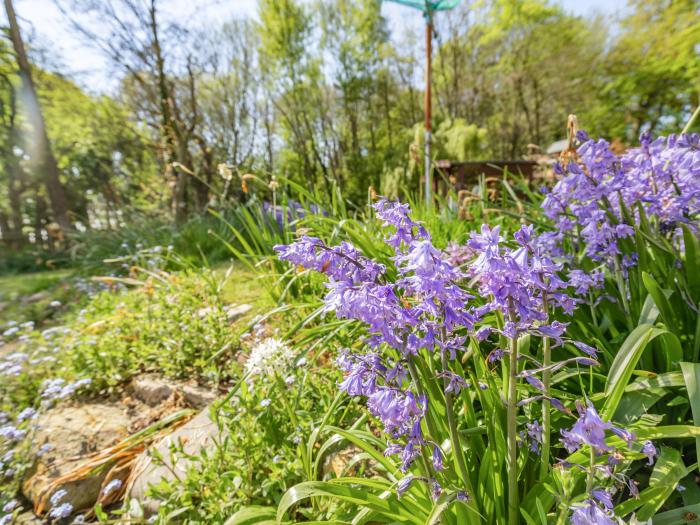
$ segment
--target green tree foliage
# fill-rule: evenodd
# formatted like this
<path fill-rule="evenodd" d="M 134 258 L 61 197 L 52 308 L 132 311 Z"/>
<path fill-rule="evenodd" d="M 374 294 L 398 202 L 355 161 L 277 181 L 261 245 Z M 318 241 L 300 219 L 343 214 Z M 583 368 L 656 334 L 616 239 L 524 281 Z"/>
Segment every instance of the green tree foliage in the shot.
<path fill-rule="evenodd" d="M 632 142 L 644 130 L 665 134 L 679 131 L 693 110 L 700 102 L 700 3 L 696 0 L 631 0 L 627 9 L 628 13 L 621 23 L 620 31 L 612 40 L 612 46 L 602 65 L 602 75 L 593 79 L 601 88 L 601 95 L 589 109 L 587 121 L 592 131 Z"/>
<path fill-rule="evenodd" d="M 561 138 L 568 113 L 581 113 L 594 102 L 595 92 L 585 85 L 593 67 L 602 60 L 603 43 L 600 23 L 565 14 L 562 9 L 537 0 L 500 0 L 484 4 L 464 4 L 460 11 L 453 13 L 445 28 L 450 37 L 440 48 L 436 65 L 437 91 L 443 109 L 449 116 L 462 117 L 487 128 L 490 150 L 499 158 L 519 158 L 530 143 L 545 147 L 554 140 Z"/>
<path fill-rule="evenodd" d="M 337 185 L 351 201 L 362 202 L 369 187 L 395 196 L 417 191 L 423 171 L 420 130 L 423 110 L 424 40 L 421 33 L 391 34 L 379 0 L 259 0 L 257 20 L 235 19 L 204 27 L 172 17 L 171 0 L 155 0 L 141 5 L 127 0 L 90 1 L 84 11 L 87 17 L 103 20 L 104 32 L 86 23 L 79 31 L 123 72 L 114 96 L 89 96 L 67 78 L 38 69 L 37 78 L 50 136 L 71 201 L 73 215 L 86 226 L 115 226 L 124 207 L 157 208 L 180 220 L 227 200 L 247 199 L 239 184 L 245 174 L 252 173 L 267 181 L 275 173 L 331 195 Z M 544 150 L 551 142 L 564 138 L 567 115 L 575 113 L 583 130 L 629 145 L 644 129 L 659 133 L 678 132 L 700 101 L 700 8 L 697 0 L 631 0 L 615 19 L 574 16 L 550 0 L 463 0 L 456 9 L 435 14 L 433 95 L 434 158 L 456 160 L 519 159 L 534 145 Z M 47 238 L 42 229 L 52 220 L 38 174 L 31 167 L 21 140 L 26 123 L 13 117 L 18 105 L 16 64 L 7 44 L 0 52 L 0 165 L 0 227 L 4 241 L 15 243 L 17 216 L 24 230 L 21 237 Z M 216 175 L 220 164 L 228 165 L 229 180 Z M 76 8 L 75 0 L 58 0 Z"/>
<path fill-rule="evenodd" d="M 72 211 L 83 224 L 90 224 L 96 221 L 99 226 L 111 228 L 118 226 L 122 215 L 129 207 L 148 208 L 157 203 L 156 167 L 147 136 L 141 127 L 131 121 L 126 108 L 115 100 L 106 96 L 94 97 L 87 94 L 72 82 L 55 74 L 41 71 L 36 77 L 48 125 L 48 131 L 61 172 L 73 205 Z"/>

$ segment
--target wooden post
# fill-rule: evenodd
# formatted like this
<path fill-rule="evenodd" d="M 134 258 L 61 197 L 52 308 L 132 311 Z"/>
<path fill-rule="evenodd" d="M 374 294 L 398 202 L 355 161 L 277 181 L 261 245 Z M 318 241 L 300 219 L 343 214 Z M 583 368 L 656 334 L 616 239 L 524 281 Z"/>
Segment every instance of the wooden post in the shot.
<path fill-rule="evenodd" d="M 426 204 L 429 209 L 432 205 L 432 189 L 431 156 L 431 141 L 432 137 L 431 116 L 431 91 L 432 47 L 432 20 L 430 10 L 425 14 L 426 18 L 426 47 L 425 96 L 425 157 L 424 161 L 425 194 Z"/>

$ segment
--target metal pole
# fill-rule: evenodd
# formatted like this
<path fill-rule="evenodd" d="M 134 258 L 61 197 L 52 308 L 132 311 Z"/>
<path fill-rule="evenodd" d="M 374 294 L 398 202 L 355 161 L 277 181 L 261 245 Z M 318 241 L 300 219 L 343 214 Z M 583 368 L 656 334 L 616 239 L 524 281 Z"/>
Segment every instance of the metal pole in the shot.
<path fill-rule="evenodd" d="M 424 167 L 425 173 L 424 177 L 425 181 L 425 194 L 426 204 L 429 209 L 432 205 L 432 183 L 431 160 L 431 78 L 432 42 L 432 21 L 430 11 L 426 11 L 426 47 L 425 96 L 425 152 Z"/>

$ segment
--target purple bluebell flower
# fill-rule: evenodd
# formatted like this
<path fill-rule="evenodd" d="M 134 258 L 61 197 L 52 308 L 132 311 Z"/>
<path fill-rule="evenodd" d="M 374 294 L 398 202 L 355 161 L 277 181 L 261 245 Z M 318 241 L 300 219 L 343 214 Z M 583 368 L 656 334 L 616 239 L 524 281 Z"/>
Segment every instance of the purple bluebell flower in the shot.
<path fill-rule="evenodd" d="M 352 396 L 365 396 L 370 412 L 381 420 L 385 431 L 393 441 L 403 440 L 403 446 L 387 448 L 401 456 L 402 470 L 407 469 L 425 444 L 419 427 L 427 406 L 427 398 L 415 395 L 407 384 L 407 361 L 423 350 L 443 353 L 453 360 L 464 347 L 466 338 L 461 334 L 472 330 L 477 317 L 469 305 L 470 295 L 459 285 L 466 275 L 449 261 L 448 257 L 433 245 L 429 234 L 421 224 L 411 220 L 409 206 L 381 199 L 374 207 L 378 219 L 391 230 L 385 239 L 395 254 L 392 260 L 395 271 L 387 272 L 385 267 L 370 260 L 348 242 L 332 247 L 317 238 L 306 236 L 291 245 L 274 247 L 281 259 L 326 274 L 328 291 L 323 299 L 326 311 L 333 311 L 338 318 L 358 320 L 366 325 L 368 351 L 363 354 L 342 353 L 338 361 L 346 376 L 338 387 Z M 464 380 L 455 376 L 450 378 L 447 389 L 456 393 L 467 385 Z M 388 345 L 398 353 L 399 359 L 385 359 L 381 345 Z"/>
<path fill-rule="evenodd" d="M 648 465 L 652 465 L 654 463 L 654 459 L 658 453 L 657 449 L 651 441 L 648 440 L 644 442 L 641 451 L 648 459 Z"/>
<path fill-rule="evenodd" d="M 431 483 L 431 496 L 433 500 L 436 500 L 441 496 L 442 492 L 442 488 L 440 484 L 435 480 L 433 479 Z"/>
<path fill-rule="evenodd" d="M 527 373 L 523 376 L 527 382 L 538 390 L 542 392 L 546 391 L 545 386 L 541 380 L 532 374 Z"/>
<path fill-rule="evenodd" d="M 443 457 L 442 451 L 438 446 L 434 445 L 433 448 L 433 452 L 432 461 L 433 467 L 436 471 L 440 471 L 444 470 Z"/>
<path fill-rule="evenodd" d="M 562 442 L 568 452 L 572 453 L 584 445 L 588 445 L 594 448 L 598 453 L 612 450 L 612 448 L 605 443 L 606 431 L 612 428 L 612 424 L 603 421 L 591 403 L 586 406 L 577 405 L 579 414 L 579 418 L 570 430 L 561 430 L 562 438 Z"/>
<path fill-rule="evenodd" d="M 496 349 L 489 353 L 487 357 L 487 362 L 490 363 L 494 363 L 499 361 L 503 359 L 504 356 L 508 353 L 506 350 L 502 349 Z"/>
<path fill-rule="evenodd" d="M 397 497 L 400 499 L 403 494 L 409 489 L 411 484 L 415 478 L 410 475 L 405 477 L 400 480 L 397 485 Z"/>
<path fill-rule="evenodd" d="M 538 421 L 535 420 L 526 424 L 526 432 L 521 433 L 521 438 L 524 442 L 526 436 L 528 439 L 528 447 L 533 453 L 540 454 L 540 446 L 542 442 L 542 428 Z"/>
<path fill-rule="evenodd" d="M 568 323 L 562 323 L 558 321 L 553 321 L 552 323 L 543 325 L 538 325 L 535 329 L 536 332 L 547 337 L 556 339 L 560 339 L 566 330 Z"/>
<path fill-rule="evenodd" d="M 627 479 L 627 485 L 631 495 L 636 499 L 638 499 L 640 494 L 637 486 L 637 482 L 631 479 Z"/>
<path fill-rule="evenodd" d="M 451 393 L 458 396 L 462 389 L 469 387 L 469 384 L 460 376 L 450 371 L 440 372 L 439 377 L 447 376 L 449 379 L 448 385 L 445 389 L 445 393 Z"/>
<path fill-rule="evenodd" d="M 628 447 L 630 447 L 636 438 L 633 433 L 625 429 L 617 427 L 612 426 L 610 429 L 612 432 L 614 434 L 625 441 Z"/>
<path fill-rule="evenodd" d="M 591 357 L 596 358 L 597 356 L 597 349 L 589 345 L 579 341 L 571 341 L 574 346 Z"/>
<path fill-rule="evenodd" d="M 608 513 L 596 505 L 595 501 L 590 499 L 583 502 L 583 504 L 577 504 L 571 507 L 573 511 L 570 521 L 571 525 L 617 525 L 617 524 Z"/>
<path fill-rule="evenodd" d="M 609 510 L 612 510 L 614 506 L 612 501 L 612 497 L 610 493 L 603 489 L 594 489 L 591 493 L 591 495 L 594 499 L 603 504 L 604 507 Z"/>
<path fill-rule="evenodd" d="M 453 266 L 458 267 L 468 262 L 475 257 L 475 251 L 467 245 L 461 245 L 454 242 L 449 242 L 444 252 L 443 257 Z"/>
<path fill-rule="evenodd" d="M 457 501 L 466 502 L 470 500 L 470 498 L 467 492 L 465 491 L 458 491 L 456 497 Z"/>
<path fill-rule="evenodd" d="M 475 336 L 477 340 L 477 341 L 482 342 L 488 338 L 493 331 L 493 328 L 487 325 L 486 326 L 482 326 L 475 332 Z"/>
<path fill-rule="evenodd" d="M 700 157 L 697 153 L 698 133 L 651 140 L 641 136 L 639 148 L 629 150 L 619 157 L 612 153 L 607 142 L 587 139 L 578 149 L 579 161 L 555 167 L 561 178 L 543 201 L 544 212 L 561 231 L 566 231 L 573 217 L 580 226 L 580 238 L 584 244 L 586 254 L 593 259 L 603 261 L 613 268 L 615 260 L 621 255 L 618 241 L 633 235 L 633 226 L 622 212 L 621 203 L 632 213 L 634 222 L 639 220 L 638 207 L 642 207 L 646 215 L 656 219 L 652 224 L 657 224 L 662 235 L 673 234 L 682 223 L 691 225 L 700 210 L 699 188 Z M 624 261 L 622 271 L 637 261 L 630 255 Z"/>
<path fill-rule="evenodd" d="M 569 270 L 568 277 L 570 286 L 574 287 L 577 294 L 584 296 L 590 292 L 604 288 L 605 274 L 602 270 L 597 269 L 589 272 L 585 272 L 577 269 Z"/>

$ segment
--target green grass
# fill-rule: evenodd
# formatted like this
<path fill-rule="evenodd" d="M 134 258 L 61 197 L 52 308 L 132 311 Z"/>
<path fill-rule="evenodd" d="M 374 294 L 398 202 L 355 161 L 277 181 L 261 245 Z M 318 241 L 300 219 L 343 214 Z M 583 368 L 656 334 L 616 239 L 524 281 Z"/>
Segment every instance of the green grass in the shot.
<path fill-rule="evenodd" d="M 221 292 L 221 296 L 224 303 L 251 304 L 255 313 L 260 313 L 266 309 L 272 309 L 275 305 L 269 295 L 265 291 L 266 282 L 257 274 L 251 271 L 238 262 L 231 264 L 219 264 L 214 269 L 214 274 L 224 282 Z"/>
<path fill-rule="evenodd" d="M 20 274 L 16 274 L 0 276 L 0 301 L 12 300 L 23 295 L 30 295 L 42 291 L 49 291 L 71 275 L 72 270 L 51 270 Z"/>
<path fill-rule="evenodd" d="M 45 327 L 55 323 L 55 319 L 63 312 L 77 307 L 85 301 L 83 295 L 71 285 L 73 271 L 62 269 L 20 274 L 15 274 L 0 276 L 0 329 L 12 321 L 21 322 L 32 321 L 39 327 Z M 58 308 L 50 306 L 52 301 L 58 301 L 63 305 Z M 30 296 L 40 293 L 30 301 Z"/>

